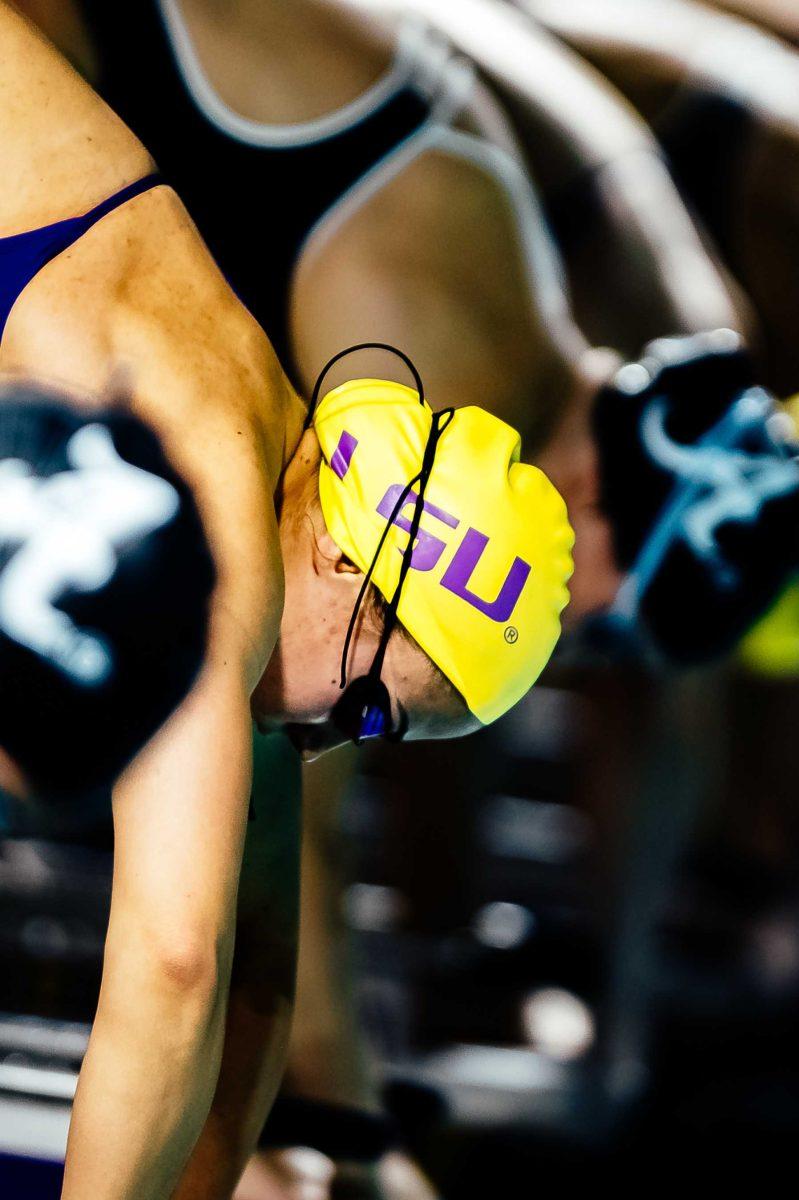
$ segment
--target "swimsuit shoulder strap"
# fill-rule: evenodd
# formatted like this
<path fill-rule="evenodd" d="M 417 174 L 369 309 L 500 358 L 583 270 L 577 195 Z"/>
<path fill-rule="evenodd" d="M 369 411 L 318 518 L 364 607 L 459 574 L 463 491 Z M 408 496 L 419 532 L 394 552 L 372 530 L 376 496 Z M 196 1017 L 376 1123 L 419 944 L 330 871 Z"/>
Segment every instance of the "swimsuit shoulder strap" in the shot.
<path fill-rule="evenodd" d="M 57 223 L 60 226 L 73 224 L 73 232 L 76 225 L 80 227 L 80 232 L 75 237 L 80 236 L 105 216 L 141 194 L 165 183 L 160 173 L 154 172 L 130 184 L 102 202 L 85 214 L 81 216 Z"/>
<path fill-rule="evenodd" d="M 84 214 L 35 229 L 0 239 L 0 340 L 13 306 L 27 286 L 46 265 L 76 242 L 104 217 L 139 195 L 164 183 L 160 174 L 153 173 L 125 187 Z"/>

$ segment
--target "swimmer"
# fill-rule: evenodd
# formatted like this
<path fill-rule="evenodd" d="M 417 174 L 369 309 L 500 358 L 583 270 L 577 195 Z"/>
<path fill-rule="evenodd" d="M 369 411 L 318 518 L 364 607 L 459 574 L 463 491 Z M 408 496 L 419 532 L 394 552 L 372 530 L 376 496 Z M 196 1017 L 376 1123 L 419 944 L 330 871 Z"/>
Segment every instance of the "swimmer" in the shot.
<path fill-rule="evenodd" d="M 297 4 L 287 25 L 278 5 L 260 4 L 256 28 L 247 25 L 252 6 L 161 5 L 149 1 L 135 9 L 123 2 L 112 15 L 105 5 L 52 6 L 45 27 L 142 137 L 182 196 L 237 290 L 266 329 L 296 382 L 307 392 L 324 360 L 340 345 L 369 336 L 407 347 L 421 368 L 432 402 L 441 407 L 479 402 L 519 425 L 528 456 L 576 397 L 589 396 L 608 366 L 587 366 L 588 346 L 571 319 L 551 241 L 506 120 L 472 69 L 415 20 L 401 24 L 397 51 L 392 31 L 318 5 Z M 601 554 L 583 554 L 569 612 L 609 602 L 618 584 L 617 575 Z M 591 486 L 570 446 L 560 455 L 567 469 L 560 477 L 583 548 L 593 544 L 587 527 L 596 522 Z M 218 68 L 228 43 L 251 74 L 274 81 L 266 100 L 251 89 L 252 108 L 228 94 Z M 330 1086 L 330 1097 L 361 1108 L 379 1109 L 377 1091 L 358 1071 L 355 1055 L 335 1058 L 345 1066 Z M 323 99 L 334 111 L 321 121 L 312 121 L 315 79 L 304 67 L 299 47 L 319 59 L 320 53 L 344 75 L 338 82 L 330 68 L 322 74 L 332 89 Z M 306 805 L 306 841 L 311 848 L 327 810 L 321 786 Z M 374 350 L 353 361 L 362 373 L 392 373 L 403 365 Z M 220 87 L 226 103 L 190 86 L 192 61 Z M 310 1001 L 296 1026 L 299 1038 L 312 1037 L 318 1014 Z M 350 1025 L 344 999 L 322 1021 Z M 83 14 L 86 24 L 79 39 L 66 10 Z M 368 93 L 348 116 L 346 102 L 360 86 Z M 223 36 L 206 37 L 208 22 L 221 17 Z M 317 1082 L 325 1075 L 325 1062 L 305 1067 Z M 136 66 L 145 56 L 149 65 L 146 88 Z M 38 3 L 27 10 L 41 22 L 48 6 Z M 278 204 L 270 181 L 278 174 L 282 181 Z M 377 1170 L 397 1172 L 396 1156 Z M 272 220 L 261 219 L 267 204 Z"/>
<path fill-rule="evenodd" d="M 248 5 L 211 6 L 187 1 L 147 5 L 126 23 L 97 5 L 83 5 L 94 41 L 87 68 L 147 142 L 157 139 L 159 163 L 181 180 L 180 187 L 235 284 L 282 348 L 285 360 L 307 388 L 328 352 L 363 329 L 413 348 L 441 403 L 467 403 L 471 395 L 511 412 L 533 448 L 568 406 L 587 346 L 571 317 L 548 230 L 519 162 L 518 137 L 548 194 L 570 182 L 551 167 L 565 161 L 575 175 L 592 172 L 602 179 L 607 214 L 617 215 L 609 239 L 599 227 L 584 231 L 604 253 L 602 277 L 610 282 L 599 298 L 591 271 L 592 293 L 581 307 L 618 348 L 629 353 L 655 332 L 698 330 L 736 322 L 735 307 L 676 196 L 645 127 L 574 59 L 510 10 L 497 10 L 487 39 L 468 35 L 489 6 L 473 4 L 462 13 L 433 2 L 413 6 L 439 33 L 401 24 L 396 58 L 391 62 L 391 31 L 349 20 L 343 6 L 296 5 L 288 23 L 280 6 L 259 5 L 259 26 L 248 26 Z M 586 563 L 587 525 L 596 496 L 589 487 L 571 485 L 566 491 L 573 514 L 580 493 L 589 512 L 579 525 L 574 614 L 611 596 L 618 582 L 597 557 Z M 576 438 L 545 446 L 550 470 L 559 460 L 579 480 L 590 438 L 578 414 Z M 515 101 L 511 123 L 462 59 L 437 41 L 443 31 L 476 60 L 495 88 Z M 546 80 L 569 71 L 569 145 L 542 155 L 565 117 L 561 95 L 546 92 Z M 268 173 L 280 170 L 283 187 L 273 223 L 260 220 Z M 308 51 L 335 63 L 336 70 L 309 78 L 302 59 Z M 582 385 L 583 417 L 599 380 Z M 208 163 L 228 185 L 221 193 L 209 183 Z M 145 88 L 135 66 L 145 55 L 151 67 Z M 324 822 L 322 806 L 314 801 L 307 823 Z M 224 75 L 225 55 L 248 68 Z M 640 267 L 642 278 L 630 286 L 629 261 Z M 263 262 L 279 263 L 282 270 L 265 277 Z M 437 306 L 406 301 L 429 293 Z M 508 337 L 497 346 L 496 328 Z M 378 119 L 392 112 L 392 126 Z"/>
<path fill-rule="evenodd" d="M 613 371 L 615 356 L 590 348 L 598 340 L 631 357 L 654 335 L 739 325 L 736 307 L 673 190 L 643 126 L 560 47 L 511 10 L 483 1 L 457 7 L 430 0 L 404 4 L 300 0 L 287 12 L 282 2 L 147 0 L 133 12 L 124 1 L 113 10 L 89 0 L 67 5 L 23 0 L 145 142 L 183 198 L 227 276 L 267 332 L 294 381 L 307 394 L 321 365 L 342 345 L 367 338 L 402 345 L 417 362 L 438 405 L 486 404 L 522 432 L 527 455 L 546 451 L 546 466 L 567 501 L 578 541 L 569 622 L 609 603 L 619 585 L 606 528 L 597 514 L 593 445 L 587 416 L 595 389 Z M 576 274 L 576 319 L 555 245 L 525 167 L 525 155 L 548 195 L 569 185 L 569 174 L 602 174 L 603 194 L 595 230 L 581 222 L 592 252 Z M 376 355 L 358 361 L 361 373 L 389 375 L 398 364 Z M 545 94 L 549 80 L 567 77 L 569 105 Z M 599 298 L 593 283 L 600 275 L 608 284 Z M 148 61 L 146 87 L 137 66 Z"/>
<path fill-rule="evenodd" d="M 7 186 L 0 207 L 0 251 L 5 305 L 0 370 L 9 375 L 55 377 L 69 394 L 102 397 L 115 373 L 127 373 L 130 413 L 150 426 L 194 497 L 216 568 L 203 670 L 186 700 L 124 772 L 114 788 L 115 856 L 113 894 L 100 1001 L 75 1100 L 63 1190 L 64 1197 L 229 1195 L 263 1121 L 279 1078 L 290 1016 L 296 929 L 297 759 L 282 737 L 252 740 L 252 717 L 262 730 L 288 728 L 300 749 L 373 737 L 457 736 L 496 718 L 527 691 L 555 645 L 571 567 L 571 536 L 562 499 L 541 471 L 520 461 L 520 439 L 510 426 L 476 407 L 434 414 L 421 398 L 422 385 L 354 379 L 321 394 L 310 416 L 292 390 L 260 328 L 229 289 L 175 193 L 161 182 L 141 144 L 26 21 L 1 4 L 3 110 L 16 116 L 1 132 Z M 97 398 L 89 411 L 106 420 L 107 403 Z"/>

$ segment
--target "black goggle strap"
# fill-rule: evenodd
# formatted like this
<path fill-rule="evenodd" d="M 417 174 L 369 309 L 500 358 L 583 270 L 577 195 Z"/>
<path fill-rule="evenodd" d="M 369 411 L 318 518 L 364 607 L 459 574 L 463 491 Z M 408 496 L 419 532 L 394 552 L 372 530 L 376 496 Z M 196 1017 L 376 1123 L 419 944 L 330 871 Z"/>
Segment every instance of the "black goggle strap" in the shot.
<path fill-rule="evenodd" d="M 401 591 L 411 563 L 414 545 L 419 530 L 423 508 L 423 498 L 432 467 L 438 440 L 454 416 L 454 409 L 447 409 L 433 415 L 431 427 L 419 472 L 405 485 L 385 525 L 372 560 L 363 580 L 349 623 L 342 653 L 340 680 L 340 689 L 345 689 L 347 682 L 347 668 L 350 648 L 361 606 L 373 574 L 389 533 L 397 517 L 402 510 L 413 487 L 418 483 L 419 489 L 410 528 L 408 544 L 404 553 L 397 585 L 389 605 L 377 652 L 369 672 L 370 677 L 379 678 L 389 638 L 396 622 L 396 617 Z"/>
<path fill-rule="evenodd" d="M 327 375 L 334 365 L 346 356 L 359 351 L 369 349 L 385 350 L 395 355 L 402 360 L 411 372 L 421 404 L 425 402 L 424 389 L 421 377 L 415 365 L 407 354 L 398 348 L 390 344 L 379 342 L 363 342 L 348 347 L 335 354 L 325 365 L 317 378 L 304 424 L 304 430 L 308 429 L 311 425 L 318 401 L 322 384 Z"/>
<path fill-rule="evenodd" d="M 454 416 L 454 409 L 450 408 L 433 414 L 431 428 L 424 454 L 421 468 L 414 482 L 418 481 L 419 488 L 409 531 L 408 543 L 403 556 L 397 583 L 387 611 L 382 635 L 370 673 L 379 678 L 390 637 L 397 620 L 398 607 L 404 583 L 411 566 L 415 544 L 417 538 L 424 509 L 424 497 L 435 458 L 438 441 Z"/>
<path fill-rule="evenodd" d="M 347 684 L 347 667 L 350 648 L 361 606 L 384 545 L 393 524 L 403 507 L 412 488 L 421 479 L 418 473 L 405 487 L 399 497 L 386 524 L 382 533 L 370 565 L 365 575 L 355 603 L 346 634 L 341 661 L 340 687 L 343 691 Z"/>
<path fill-rule="evenodd" d="M 424 387 L 419 371 L 408 355 L 398 348 L 390 344 L 381 342 L 362 342 L 350 346 L 338 352 L 330 358 L 317 377 L 303 427 L 306 431 L 311 425 L 324 379 L 335 364 L 350 354 L 367 349 L 375 349 L 384 350 L 397 356 L 408 368 L 414 380 L 420 404 L 424 404 Z M 356 601 L 348 627 L 342 654 L 340 684 L 342 690 L 346 687 L 349 652 L 360 609 L 378 559 L 390 528 L 405 502 L 409 492 L 419 478 L 418 474 L 407 486 L 398 500 L 382 535 L 369 569 L 365 576 Z"/>

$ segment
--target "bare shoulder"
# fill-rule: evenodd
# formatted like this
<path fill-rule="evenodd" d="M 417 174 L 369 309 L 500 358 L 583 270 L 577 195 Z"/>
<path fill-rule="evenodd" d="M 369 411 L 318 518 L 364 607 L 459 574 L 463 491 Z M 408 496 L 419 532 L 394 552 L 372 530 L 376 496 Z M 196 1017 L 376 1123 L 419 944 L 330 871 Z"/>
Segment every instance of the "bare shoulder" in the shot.
<path fill-rule="evenodd" d="M 230 290 L 174 193 L 162 188 L 154 208 L 167 207 L 156 222 L 161 236 L 145 236 L 135 267 L 131 267 L 112 333 L 115 361 L 129 366 L 138 411 L 160 431 L 166 448 L 194 488 L 217 561 L 220 578 L 217 608 L 220 621 L 229 622 L 245 637 L 254 683 L 260 676 L 277 638 L 283 602 L 283 581 L 274 494 L 283 461 L 286 419 L 292 392 L 276 357 L 262 330 Z"/>
<path fill-rule="evenodd" d="M 240 639 L 254 684 L 260 676 L 277 637 L 282 609 L 283 581 L 273 495 L 284 457 L 286 418 L 293 395 L 267 338 L 227 285 L 174 191 L 161 185 L 112 212 L 40 272 L 16 305 L 3 339 L 0 363 L 4 369 L 48 376 L 80 395 L 94 396 L 101 405 L 119 391 L 131 396 L 135 410 L 157 430 L 167 451 L 195 491 L 217 563 L 219 578 L 216 613 L 223 644 Z"/>
<path fill-rule="evenodd" d="M 150 158 L 137 139 L 80 77 L 50 42 L 4 0 L 0 0 L 0 113 L 4 114 L 0 129 L 4 187 L 0 191 L 0 238 L 81 213 L 152 168 Z"/>

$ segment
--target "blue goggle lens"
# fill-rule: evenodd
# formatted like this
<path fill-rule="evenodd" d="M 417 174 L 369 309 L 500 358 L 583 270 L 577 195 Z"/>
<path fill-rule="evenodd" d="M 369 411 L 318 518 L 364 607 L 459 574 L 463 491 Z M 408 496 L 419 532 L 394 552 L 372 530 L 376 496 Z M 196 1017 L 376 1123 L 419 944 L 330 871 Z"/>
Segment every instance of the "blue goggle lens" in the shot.
<path fill-rule="evenodd" d="M 368 705 L 362 711 L 359 735 L 359 741 L 377 737 L 382 737 L 386 734 L 388 726 L 387 716 L 382 707 L 375 705 Z"/>

